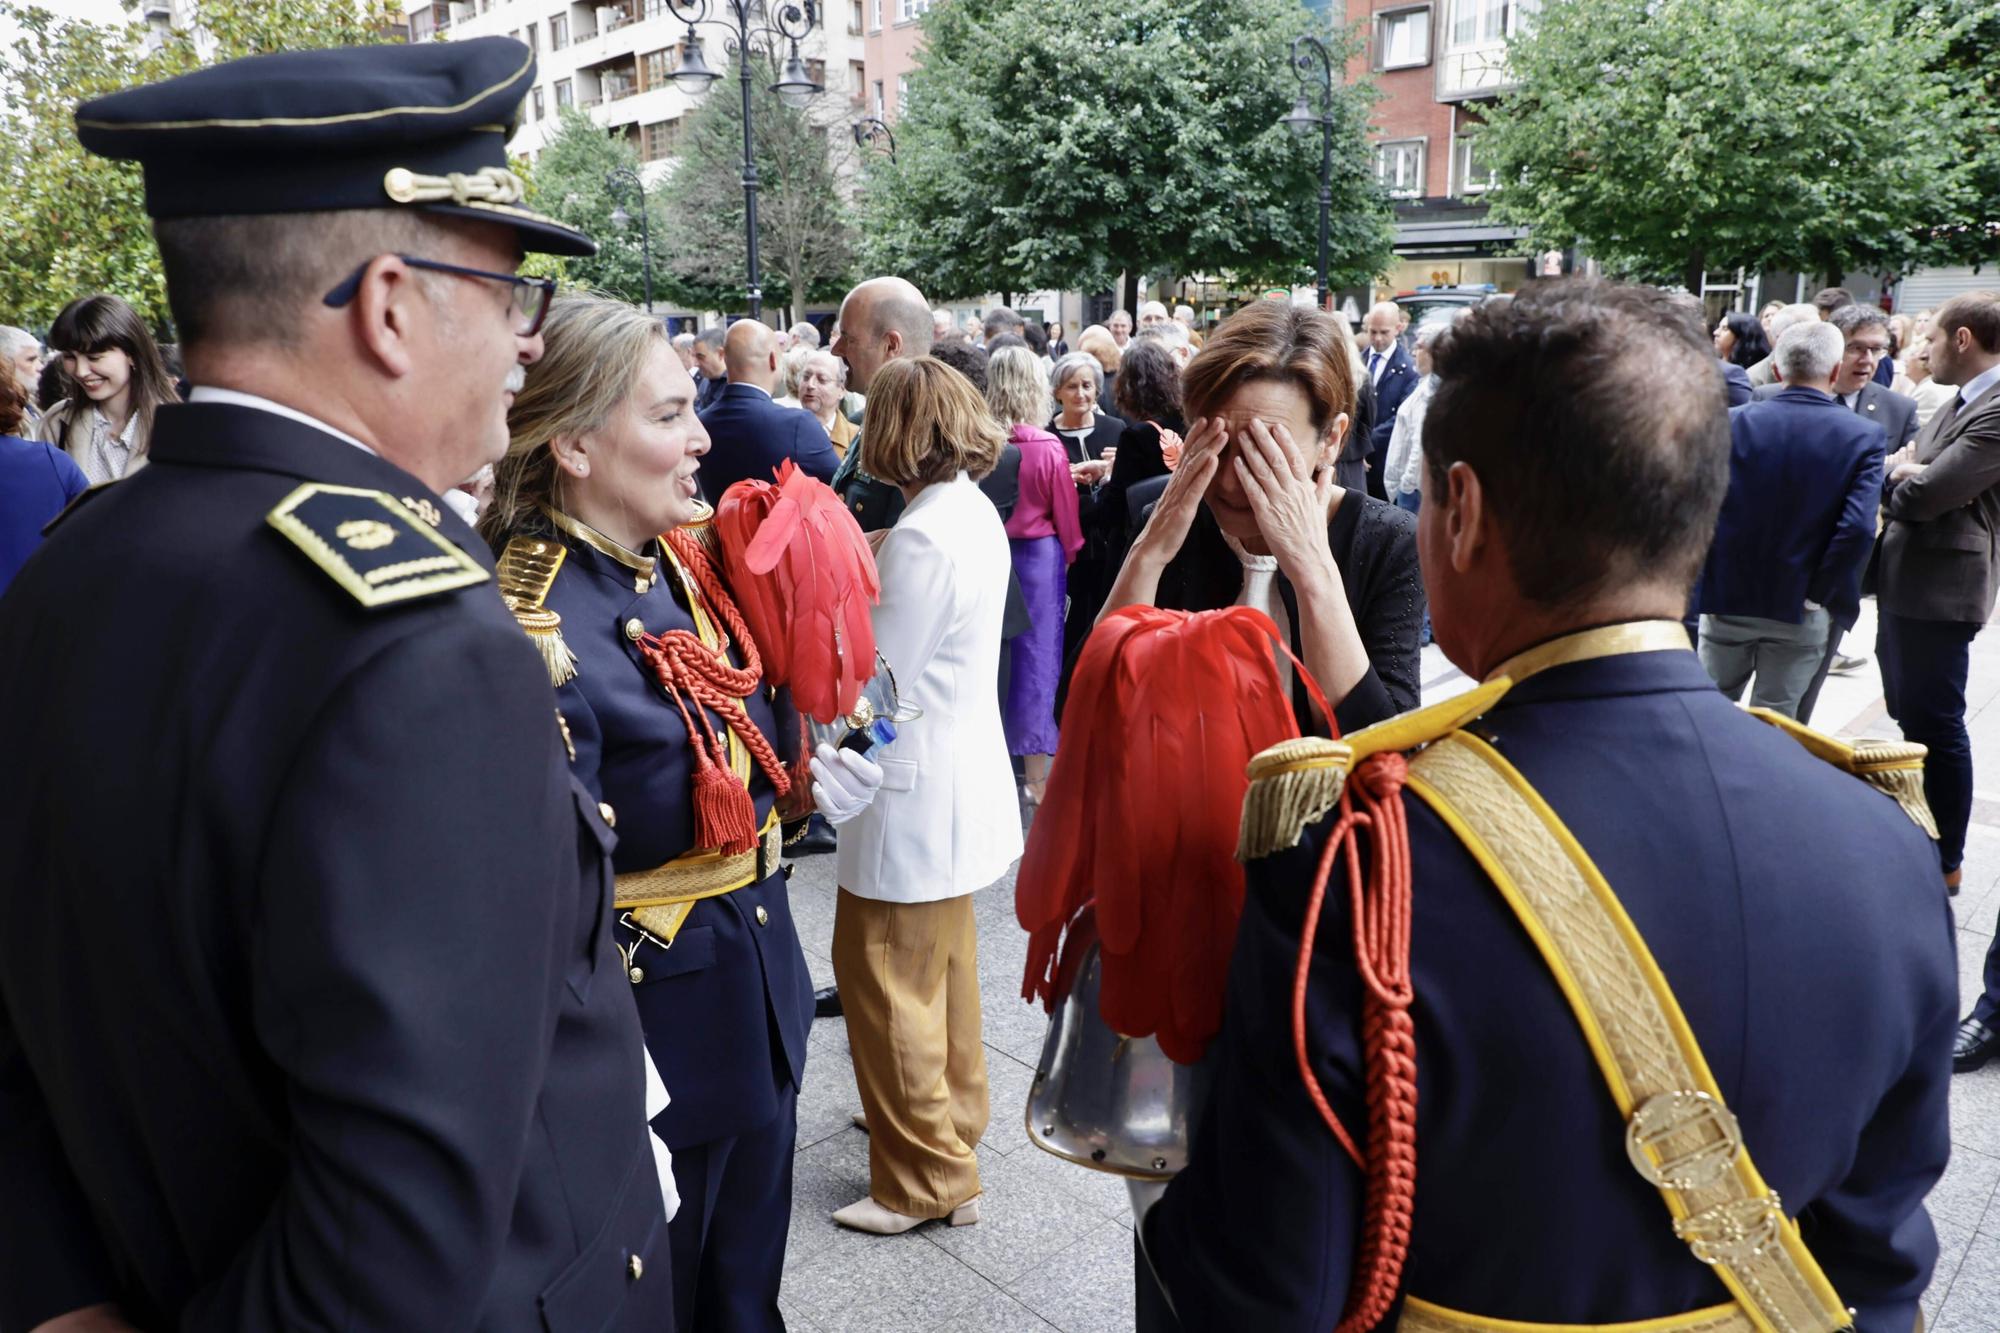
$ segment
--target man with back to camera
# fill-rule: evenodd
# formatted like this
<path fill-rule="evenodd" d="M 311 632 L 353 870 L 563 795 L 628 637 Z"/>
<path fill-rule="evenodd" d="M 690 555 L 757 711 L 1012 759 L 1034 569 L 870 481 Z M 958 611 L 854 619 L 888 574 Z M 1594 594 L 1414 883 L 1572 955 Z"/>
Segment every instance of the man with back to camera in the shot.
<path fill-rule="evenodd" d="M 1773 355 L 1784 386 L 1781 394 L 1731 410 L 1730 482 L 1714 540 L 1693 600 L 1700 615 L 1699 652 L 1703 664 L 1726 696 L 1736 701 L 1754 676 L 1751 703 L 1798 719 L 1806 691 L 1823 676 L 1831 639 L 1852 626 L 1858 615 L 1861 575 L 1873 546 L 1883 478 L 1884 436 L 1880 425 L 1845 408 L 1832 395 L 1844 358 L 1843 339 L 1834 325 L 1810 320 L 1786 331 Z"/>
<path fill-rule="evenodd" d="M 1915 747 L 1850 745 L 1746 714 L 1721 697 L 1695 657 L 1679 621 L 1726 486 L 1729 436 L 1709 339 L 1695 316 L 1652 289 L 1559 278 L 1474 309 L 1434 344 L 1419 544 L 1437 643 L 1479 685 L 1470 693 L 1334 741 L 1291 741 L 1252 760 L 1243 821 L 1247 883 L 1207 1101 L 1186 1166 L 1142 1220 L 1141 1327 L 1300 1333 L 1397 1321 L 1404 1333 L 1591 1329 L 1908 1333 L 1939 1253 L 1924 1201 L 1950 1154 L 1947 1052 L 1957 1012 L 1951 917 L 1908 780 Z"/>
<path fill-rule="evenodd" d="M 256 56 L 81 105 L 78 136 L 93 153 L 141 162 L 192 399 L 159 409 L 148 468 L 76 501 L 0 606 L 0 686 L 40 704 L 3 713 L 0 835 L 15 853 L 0 904 L 0 1327 L 57 1329 L 669 1329 L 674 1315 L 637 1015 L 610 939 L 610 821 L 574 778 L 546 670 L 495 593 L 491 553 L 438 496 L 505 451 L 511 393 L 535 358 L 552 282 L 515 276 L 524 249 L 587 256 L 590 239 L 523 209 L 504 141 L 536 66 L 520 42 L 489 39 Z"/>
<path fill-rule="evenodd" d="M 774 331 L 759 321 L 745 319 L 729 327 L 723 347 L 729 384 L 713 404 L 697 413 L 712 442 L 696 476 L 710 505 L 718 505 L 727 486 L 744 479 L 771 481 L 787 459 L 818 480 L 829 481 L 839 464 L 826 432 L 812 415 L 797 407 L 777 405 L 771 397 L 782 375 Z"/>

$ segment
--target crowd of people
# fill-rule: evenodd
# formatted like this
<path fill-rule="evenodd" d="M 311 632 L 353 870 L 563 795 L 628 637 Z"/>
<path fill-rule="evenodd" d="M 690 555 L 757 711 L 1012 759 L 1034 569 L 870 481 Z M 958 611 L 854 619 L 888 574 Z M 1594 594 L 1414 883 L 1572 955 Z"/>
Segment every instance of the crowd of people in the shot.
<path fill-rule="evenodd" d="M 524 253 L 588 254 L 591 239 L 526 209 L 496 135 L 534 77 L 516 42 L 490 40 L 245 60 L 96 100 L 78 120 L 85 148 L 143 166 L 180 344 L 165 348 L 117 295 L 78 298 L 38 337 L 0 328 L 0 689 L 40 703 L 1 718 L 0 840 L 18 852 L 0 924 L 0 1329 L 291 1326 L 778 1330 L 799 1100 L 815 1017 L 844 1014 L 870 1186 L 831 1221 L 877 1236 L 982 1220 L 978 1146 L 990 1118 L 973 895 L 1006 878 L 1056 784 L 1145 783 L 1171 843 L 1185 773 L 1129 770 L 1139 752 L 1198 766 L 1243 700 L 1175 697 L 1176 681 L 1138 681 L 1162 735 L 1064 746 L 1073 682 L 1100 678 L 1136 626 L 1251 626 L 1258 646 L 1233 664 L 1289 724 L 1211 849 L 1248 867 L 1232 901 L 1178 929 L 1235 956 L 1181 1175 L 1134 1194 L 1141 1327 L 1158 1330 L 1407 1326 L 1907 1327 L 1938 1251 L 1922 1202 L 1944 1165 L 1948 1076 L 2000 1053 L 2000 949 L 1974 1012 L 1958 1019 L 1949 923 L 1973 796 L 1964 699 L 1969 647 L 2000 592 L 2000 294 L 1975 293 L 1905 320 L 1835 290 L 1705 328 L 1688 297 L 1594 280 L 1554 279 L 1417 326 L 1391 301 L 1361 318 L 1264 299 L 1206 324 L 1157 300 L 1075 332 L 996 306 L 962 323 L 901 276 L 860 282 L 827 330 L 742 319 L 680 336 L 628 304 L 516 275 Z M 823 686 L 763 605 L 719 508 L 792 477 L 798 541 L 851 533 L 852 567 L 817 548 L 812 598 L 868 589 L 875 715 L 806 716 Z M 1876 596 L 1885 701 L 1916 751 L 1862 749 L 1802 730 L 1865 595 Z M 835 853 L 834 989 L 814 994 L 787 889 L 791 857 Z M 1479 687 L 1420 710 L 1420 651 L 1432 637 Z M 1535 1244 L 1493 1243 L 1486 1215 L 1497 1190 Z M 1162 929 L 1105 917 L 1106 948 Z"/>

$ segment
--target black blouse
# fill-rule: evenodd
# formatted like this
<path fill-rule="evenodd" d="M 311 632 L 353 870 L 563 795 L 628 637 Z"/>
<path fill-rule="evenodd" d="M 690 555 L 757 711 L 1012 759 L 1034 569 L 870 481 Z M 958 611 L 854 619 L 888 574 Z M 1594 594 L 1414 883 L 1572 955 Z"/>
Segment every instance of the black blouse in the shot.
<path fill-rule="evenodd" d="M 1418 706 L 1420 681 L 1420 637 L 1426 606 L 1416 543 L 1415 515 L 1353 489 L 1348 489 L 1328 525 L 1328 538 L 1370 666 L 1367 673 L 1333 709 L 1343 735 Z M 1181 550 L 1162 573 L 1155 602 L 1161 608 L 1195 611 L 1234 606 L 1244 586 L 1242 568 L 1205 504 L 1199 511 Z M 1304 660 L 1296 592 L 1281 571 L 1275 579 L 1291 622 L 1292 651 Z M 1311 715 L 1303 683 L 1294 679 L 1294 708 L 1304 733 Z"/>

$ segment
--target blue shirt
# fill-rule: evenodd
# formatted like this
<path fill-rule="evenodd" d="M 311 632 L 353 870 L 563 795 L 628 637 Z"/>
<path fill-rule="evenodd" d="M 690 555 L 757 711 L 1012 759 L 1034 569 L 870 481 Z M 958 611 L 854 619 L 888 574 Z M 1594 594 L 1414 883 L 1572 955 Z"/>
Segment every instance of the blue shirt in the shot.
<path fill-rule="evenodd" d="M 42 540 L 42 528 L 89 485 L 80 467 L 62 450 L 52 445 L 0 434 L 0 593 L 5 589 Z"/>

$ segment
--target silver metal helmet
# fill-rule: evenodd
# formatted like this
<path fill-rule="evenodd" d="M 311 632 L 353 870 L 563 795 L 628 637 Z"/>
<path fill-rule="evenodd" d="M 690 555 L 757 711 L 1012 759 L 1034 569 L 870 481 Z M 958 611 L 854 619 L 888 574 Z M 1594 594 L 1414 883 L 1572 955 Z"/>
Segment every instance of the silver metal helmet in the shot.
<path fill-rule="evenodd" d="M 1067 987 L 1059 983 L 1049 1027 L 1026 1108 L 1028 1134 L 1035 1146 L 1083 1166 L 1139 1180 L 1167 1180 L 1187 1164 L 1196 1118 L 1206 1101 L 1213 1060 L 1186 1067 L 1171 1060 L 1152 1037 L 1125 1037 L 1112 1030 L 1100 1016 L 1101 959 L 1092 906 L 1086 905 L 1070 923 L 1064 947 L 1064 972 L 1071 971 L 1070 957 L 1077 959 Z"/>

